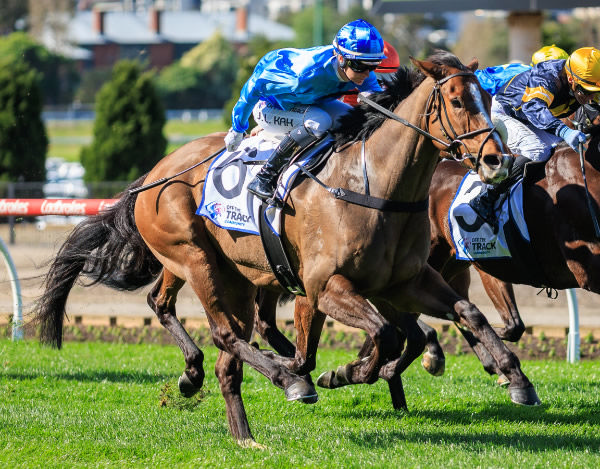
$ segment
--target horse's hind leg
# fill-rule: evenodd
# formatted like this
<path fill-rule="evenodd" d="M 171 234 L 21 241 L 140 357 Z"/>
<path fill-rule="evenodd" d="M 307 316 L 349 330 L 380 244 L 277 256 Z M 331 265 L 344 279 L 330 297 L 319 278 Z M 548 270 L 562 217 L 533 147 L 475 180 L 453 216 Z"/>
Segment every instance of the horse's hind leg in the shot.
<path fill-rule="evenodd" d="M 254 322 L 255 329 L 266 342 L 275 349 L 278 354 L 284 357 L 293 358 L 296 351 L 295 347 L 276 326 L 276 311 L 277 301 L 279 297 L 279 293 L 260 289 L 258 293 L 256 301 L 257 305 Z"/>
<path fill-rule="evenodd" d="M 424 334 L 426 343 L 426 347 L 427 349 L 423 356 L 421 363 L 424 369 L 432 375 L 435 376 L 440 376 L 444 374 L 445 368 L 445 356 L 437 336 L 437 331 L 433 328 L 419 319 L 417 323 Z"/>
<path fill-rule="evenodd" d="M 496 278 L 477 268 L 479 274 L 486 293 L 491 300 L 503 321 L 504 325 L 503 329 L 495 329 L 501 339 L 516 343 L 521 337 L 525 331 L 525 327 L 518 310 L 512 284 L 504 282 Z"/>
<path fill-rule="evenodd" d="M 168 330 L 183 353 L 186 365 L 186 369 L 179 379 L 179 390 L 186 397 L 191 397 L 202 387 L 204 378 L 203 361 L 203 354 L 190 337 L 176 315 L 175 305 L 178 292 L 185 282 L 166 269 L 164 269 L 147 297 L 148 304 L 155 312 L 162 326 Z"/>
<path fill-rule="evenodd" d="M 319 295 L 318 308 L 319 310 L 346 325 L 364 330 L 368 333 L 374 345 L 373 351 L 369 356 L 340 367 L 334 372 L 327 372 L 321 375 L 317 384 L 326 387 L 337 387 L 348 384 L 361 383 L 371 384 L 377 381 L 380 368 L 388 359 L 399 356 L 399 344 L 395 327 L 374 308 L 368 302 L 365 298 L 356 293 L 351 282 L 341 275 L 334 275 L 329 280 L 324 291 Z"/>
<path fill-rule="evenodd" d="M 482 343 L 492 356 L 500 369 L 510 380 L 509 393 L 513 402 L 526 405 L 534 405 L 540 402 L 531 383 L 521 369 L 519 360 L 506 346 L 497 335 L 484 316 L 473 304 L 462 298 L 441 278 L 440 274 L 427 265 L 419 275 L 415 277 L 414 281 L 404 285 L 402 289 L 390 293 L 390 301 L 394 300 L 405 309 L 417 311 L 440 318 L 453 320 L 468 328 L 478 340 Z"/>

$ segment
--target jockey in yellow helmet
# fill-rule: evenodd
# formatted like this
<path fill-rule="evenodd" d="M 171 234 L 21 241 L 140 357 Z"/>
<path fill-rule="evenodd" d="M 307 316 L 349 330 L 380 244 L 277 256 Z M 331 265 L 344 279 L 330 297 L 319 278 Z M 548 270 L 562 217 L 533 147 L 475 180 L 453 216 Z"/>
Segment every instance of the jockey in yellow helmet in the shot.
<path fill-rule="evenodd" d="M 527 160 L 542 161 L 549 159 L 556 144 L 563 141 L 576 150 L 586 142 L 586 135 L 581 131 L 570 128 L 560 120 L 571 115 L 583 105 L 597 100 L 600 92 L 600 50 L 593 47 L 585 47 L 576 50 L 566 59 L 546 60 L 535 65 L 529 70 L 518 74 L 499 90 L 492 100 L 492 118 L 502 121 L 507 130 L 507 145 L 517 157 L 509 178 L 494 187 L 489 186 L 468 203 L 474 211 L 497 229 L 495 211 L 499 195 L 504 193 L 520 176 Z"/>
<path fill-rule="evenodd" d="M 552 44 L 552 45 L 543 47 L 538 50 L 532 55 L 531 66 L 535 65 L 541 62 L 548 60 L 566 59 L 570 56 L 566 51 L 556 45 Z"/>

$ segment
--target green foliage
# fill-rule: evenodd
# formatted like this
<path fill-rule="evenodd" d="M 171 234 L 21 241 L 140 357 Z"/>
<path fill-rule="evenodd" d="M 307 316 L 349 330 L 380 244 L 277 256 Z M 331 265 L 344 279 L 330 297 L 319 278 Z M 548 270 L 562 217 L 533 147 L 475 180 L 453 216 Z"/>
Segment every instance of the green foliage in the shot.
<path fill-rule="evenodd" d="M 586 29 L 583 23 L 577 19 L 573 18 L 565 22 L 560 22 L 546 18 L 542 25 L 542 45 L 549 45 L 554 44 L 570 53 L 580 47 L 594 45 L 596 41 L 588 44 L 585 43 L 585 34 Z"/>
<path fill-rule="evenodd" d="M 70 103 L 75 89 L 79 82 L 79 76 L 73 62 L 59 55 L 55 54 L 36 42 L 28 34 L 17 32 L 4 37 L 0 37 L 0 60 L 4 63 L 13 63 L 24 62 L 41 75 L 40 86 L 46 104 L 53 104 Z"/>
<path fill-rule="evenodd" d="M 42 100 L 39 82 L 39 74 L 34 71 L 23 62 L 14 62 L 5 60 L 0 65 L 0 180 L 19 181 L 40 181 L 45 179 L 45 163 L 48 141 L 45 128 L 41 118 L 42 106 Z"/>
<path fill-rule="evenodd" d="M 474 57 L 478 59 L 480 68 L 506 63 L 508 60 L 508 27 L 505 21 L 499 21 L 494 18 L 473 18 L 461 27 L 461 34 L 453 48 L 453 52 L 466 64 Z"/>
<path fill-rule="evenodd" d="M 157 88 L 166 106 L 171 109 L 194 108 L 221 108 L 231 95 L 231 84 L 236 76 L 238 60 L 232 45 L 218 32 L 210 38 L 189 51 L 177 62 L 162 70 L 157 81 Z"/>
<path fill-rule="evenodd" d="M 80 84 L 75 93 L 75 101 L 82 103 L 94 103 L 97 94 L 103 85 L 109 81 L 112 75 L 112 71 L 108 66 L 103 68 L 95 68 L 85 71 L 82 75 Z"/>
<path fill-rule="evenodd" d="M 255 37 L 249 44 L 249 55 L 241 60 L 234 83 L 229 101 L 225 104 L 223 112 L 224 112 L 223 118 L 227 126 L 231 126 L 231 115 L 233 108 L 239 99 L 241 90 L 246 82 L 250 77 L 258 61 L 268 52 L 276 47 L 264 37 Z M 250 115 L 250 125 L 249 129 L 253 128 L 256 124 Z"/>
<path fill-rule="evenodd" d="M 96 101 L 96 119 L 94 125 L 94 139 L 91 145 L 82 149 L 81 162 L 86 170 L 85 177 L 86 181 L 105 181 L 134 180 L 151 169 L 164 154 L 167 143 L 163 133 L 165 122 L 164 110 L 156 92 L 152 76 L 149 72 L 143 73 L 139 63 L 132 61 L 122 61 L 116 64 L 111 81 L 105 84 L 98 94 Z"/>

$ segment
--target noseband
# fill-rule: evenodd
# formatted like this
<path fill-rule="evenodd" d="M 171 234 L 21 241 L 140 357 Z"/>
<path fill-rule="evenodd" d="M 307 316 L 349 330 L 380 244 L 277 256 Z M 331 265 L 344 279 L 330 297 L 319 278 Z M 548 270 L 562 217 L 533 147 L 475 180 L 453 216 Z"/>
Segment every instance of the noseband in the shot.
<path fill-rule="evenodd" d="M 476 130 L 462 134 L 457 134 L 450 121 L 446 105 L 441 92 L 441 85 L 453 78 L 459 76 L 476 76 L 471 72 L 458 72 L 435 82 L 435 84 L 427 100 L 425 117 L 433 113 L 426 110 L 434 109 L 442 132 L 447 142 L 436 137 L 429 132 L 428 120 L 426 130 L 420 128 L 393 113 L 393 112 L 379 105 L 361 93 L 359 97 L 361 102 L 366 103 L 386 116 L 401 123 L 406 126 L 412 128 L 420 134 L 427 137 L 445 147 L 444 151 L 451 155 L 454 160 L 461 161 L 468 159 L 472 162 L 476 170 L 479 168 L 483 150 L 485 144 L 497 130 L 495 126 Z M 463 140 L 474 137 L 483 133 L 488 133 L 481 144 L 476 158 L 469 152 Z M 442 112 L 444 113 L 450 132 L 446 128 L 442 119 Z M 460 152 L 460 148 L 464 148 L 465 152 Z"/>

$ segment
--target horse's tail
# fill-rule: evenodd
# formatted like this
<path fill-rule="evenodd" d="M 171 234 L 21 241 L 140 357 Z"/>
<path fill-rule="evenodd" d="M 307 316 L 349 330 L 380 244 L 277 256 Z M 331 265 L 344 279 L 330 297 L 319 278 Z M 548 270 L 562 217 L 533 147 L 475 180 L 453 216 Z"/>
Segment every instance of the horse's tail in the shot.
<path fill-rule="evenodd" d="M 70 291 L 81 274 L 91 280 L 83 285 L 103 284 L 115 289 L 132 291 L 148 284 L 159 275 L 162 266 L 144 242 L 136 226 L 134 218 L 134 206 L 138 194 L 130 194 L 129 190 L 142 186 L 145 175 L 131 184 L 122 194 L 117 203 L 94 216 L 89 217 L 75 227 L 61 247 L 51 265 L 43 283 L 44 292 L 37 301 L 33 310 L 34 320 L 41 325 L 40 340 L 45 343 L 57 348 L 62 346 L 63 326 L 66 301 Z"/>

